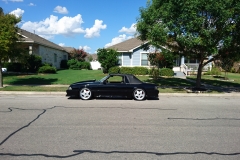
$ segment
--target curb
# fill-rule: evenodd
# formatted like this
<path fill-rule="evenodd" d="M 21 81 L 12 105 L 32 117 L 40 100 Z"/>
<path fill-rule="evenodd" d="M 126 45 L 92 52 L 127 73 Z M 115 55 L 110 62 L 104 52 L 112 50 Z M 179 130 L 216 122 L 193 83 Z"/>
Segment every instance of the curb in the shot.
<path fill-rule="evenodd" d="M 240 97 L 240 93 L 221 93 L 217 94 L 201 93 L 159 93 L 159 97 L 164 96 L 182 97 Z M 51 95 L 66 96 L 66 92 L 36 92 L 14 91 L 0 91 L 0 95 Z"/>

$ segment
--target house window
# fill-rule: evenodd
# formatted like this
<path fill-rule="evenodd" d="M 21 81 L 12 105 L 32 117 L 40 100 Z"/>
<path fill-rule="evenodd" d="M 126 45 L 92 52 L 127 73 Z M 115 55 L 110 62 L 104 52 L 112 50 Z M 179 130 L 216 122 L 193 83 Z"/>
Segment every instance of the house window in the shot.
<path fill-rule="evenodd" d="M 67 60 L 67 56 L 65 55 L 63 55 L 63 59 L 66 60 Z"/>
<path fill-rule="evenodd" d="M 54 62 L 57 62 L 57 55 L 58 54 L 54 53 Z"/>
<path fill-rule="evenodd" d="M 142 53 L 141 56 L 141 66 L 148 66 L 148 53 Z"/>
<path fill-rule="evenodd" d="M 118 59 L 118 64 L 116 65 L 122 66 L 122 54 L 119 54 Z"/>

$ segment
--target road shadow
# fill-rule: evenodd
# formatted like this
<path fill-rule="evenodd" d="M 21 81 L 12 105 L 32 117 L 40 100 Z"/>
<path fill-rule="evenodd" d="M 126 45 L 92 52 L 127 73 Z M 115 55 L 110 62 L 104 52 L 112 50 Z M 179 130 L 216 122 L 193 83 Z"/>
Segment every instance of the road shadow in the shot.
<path fill-rule="evenodd" d="M 96 97 L 98 98 L 95 97 L 89 100 L 110 100 L 108 101 L 115 100 L 135 100 L 133 98 L 129 98 L 115 97 Z M 79 97 L 68 97 L 69 100 L 83 100 Z M 149 100 L 159 100 L 159 98 L 152 97 L 148 97 L 150 98 L 146 98 L 145 100 L 142 101 Z M 85 99 L 84 101 L 86 101 Z M 135 101 L 137 101 L 136 99 Z"/>

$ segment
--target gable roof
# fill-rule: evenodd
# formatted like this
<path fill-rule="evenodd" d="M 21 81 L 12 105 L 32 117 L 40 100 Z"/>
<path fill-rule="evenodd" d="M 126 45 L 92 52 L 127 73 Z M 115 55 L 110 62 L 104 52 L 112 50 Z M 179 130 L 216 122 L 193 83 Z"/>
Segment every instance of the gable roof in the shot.
<path fill-rule="evenodd" d="M 72 47 L 61 47 L 64 48 L 66 52 L 70 53 L 75 49 Z"/>
<path fill-rule="evenodd" d="M 52 42 L 41 37 L 36 34 L 32 33 L 22 29 L 20 29 L 19 28 L 18 33 L 21 37 L 22 42 L 29 43 L 35 43 L 45 46 L 59 50 L 65 51 L 65 49 L 58 45 Z"/>
<path fill-rule="evenodd" d="M 120 43 L 116 44 L 112 46 L 106 48 L 113 49 L 114 49 L 118 51 L 119 52 L 133 52 L 133 50 L 141 46 L 141 45 L 147 43 L 140 40 L 137 38 L 132 38 L 130 39 L 129 39 Z"/>

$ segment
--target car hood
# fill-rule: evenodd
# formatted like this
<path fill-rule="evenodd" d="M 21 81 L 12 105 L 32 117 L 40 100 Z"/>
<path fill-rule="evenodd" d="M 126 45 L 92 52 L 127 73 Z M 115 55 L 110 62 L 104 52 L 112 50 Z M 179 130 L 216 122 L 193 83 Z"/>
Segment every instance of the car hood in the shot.
<path fill-rule="evenodd" d="M 73 85 L 80 85 L 92 83 L 96 83 L 98 81 L 94 80 L 84 80 L 86 81 L 82 81 L 76 82 L 72 84 L 71 83 L 71 87 Z"/>

